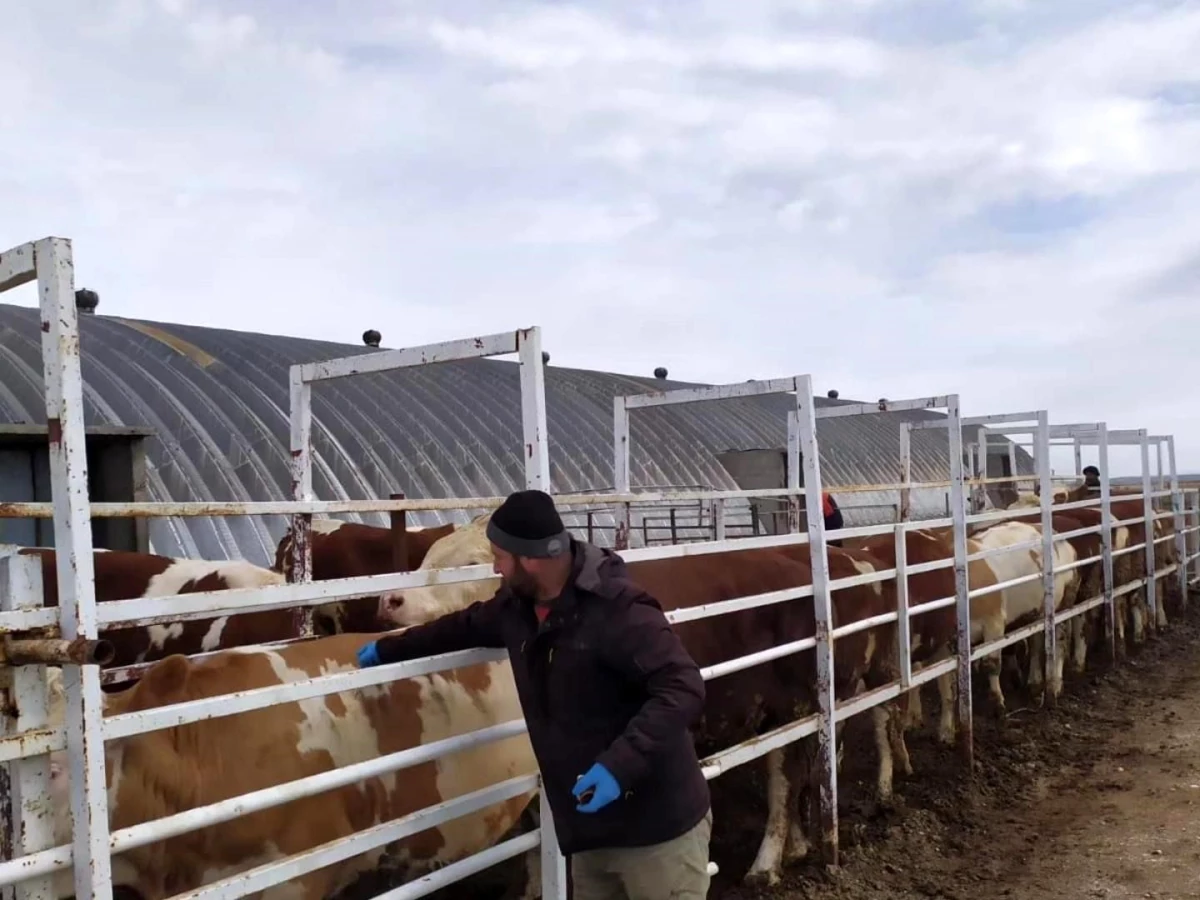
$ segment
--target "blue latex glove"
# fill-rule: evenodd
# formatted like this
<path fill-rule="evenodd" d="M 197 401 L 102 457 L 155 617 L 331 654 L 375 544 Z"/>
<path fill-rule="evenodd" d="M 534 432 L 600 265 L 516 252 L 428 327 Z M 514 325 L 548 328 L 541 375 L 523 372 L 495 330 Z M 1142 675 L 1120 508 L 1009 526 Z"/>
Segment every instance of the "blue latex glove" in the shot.
<path fill-rule="evenodd" d="M 586 800 L 576 807 L 582 813 L 594 813 L 620 797 L 621 790 L 613 775 L 602 765 L 596 762 L 584 775 L 577 779 L 572 791 L 577 800 Z"/>
<path fill-rule="evenodd" d="M 359 667 L 363 668 L 380 665 L 382 661 L 379 656 L 376 644 L 373 642 L 362 646 L 357 652 L 357 659 Z"/>

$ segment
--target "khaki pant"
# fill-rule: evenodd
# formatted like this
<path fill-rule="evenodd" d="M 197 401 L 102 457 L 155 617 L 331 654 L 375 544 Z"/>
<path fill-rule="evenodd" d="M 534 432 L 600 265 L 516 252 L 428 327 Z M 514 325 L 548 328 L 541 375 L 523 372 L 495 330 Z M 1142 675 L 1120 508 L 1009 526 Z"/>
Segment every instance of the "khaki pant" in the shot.
<path fill-rule="evenodd" d="M 681 836 L 655 845 L 627 848 L 604 848 L 571 855 L 573 900 L 706 900 L 710 878 L 707 872 L 709 844 L 712 826 L 711 809 L 698 824 Z"/>

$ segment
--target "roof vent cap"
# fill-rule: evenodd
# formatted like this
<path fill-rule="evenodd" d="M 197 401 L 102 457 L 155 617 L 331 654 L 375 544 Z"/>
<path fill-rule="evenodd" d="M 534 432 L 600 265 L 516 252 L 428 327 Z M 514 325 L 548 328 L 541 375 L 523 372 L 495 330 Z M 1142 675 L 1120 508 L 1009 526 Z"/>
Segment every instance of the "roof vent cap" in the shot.
<path fill-rule="evenodd" d="M 365 346 L 376 348 L 380 346 L 382 338 L 380 332 L 374 329 L 370 329 L 362 333 L 362 340 Z"/>
<path fill-rule="evenodd" d="M 75 304 L 78 311 L 85 314 L 93 314 L 95 310 L 98 306 L 99 300 L 98 294 L 93 290 L 82 288 L 75 291 Z"/>
<path fill-rule="evenodd" d="M 661 380 L 665 380 L 668 376 L 668 372 L 667 368 L 661 366 L 655 368 L 654 373 L 654 378 Z"/>

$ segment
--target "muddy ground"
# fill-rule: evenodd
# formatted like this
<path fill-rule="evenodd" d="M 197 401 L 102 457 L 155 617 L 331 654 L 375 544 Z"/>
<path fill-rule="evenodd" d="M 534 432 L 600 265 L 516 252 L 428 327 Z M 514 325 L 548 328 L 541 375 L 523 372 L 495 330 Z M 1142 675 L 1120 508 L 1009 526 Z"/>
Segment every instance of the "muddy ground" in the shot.
<path fill-rule="evenodd" d="M 1034 710 L 1013 697 L 1007 723 L 976 719 L 976 776 L 968 783 L 954 753 L 921 734 L 908 739 L 915 776 L 897 780 L 897 809 L 882 811 L 868 802 L 874 753 L 846 756 L 841 803 L 842 866 L 833 874 L 811 867 L 789 873 L 781 887 L 759 894 L 735 883 L 758 849 L 746 810 L 748 785 L 729 784 L 725 792 L 714 791 L 715 813 L 730 826 L 742 808 L 741 835 L 715 835 L 712 855 L 723 868 L 709 895 L 715 900 L 769 897 L 773 900 L 906 900 L 912 898 L 1049 900 L 1200 897 L 1200 602 L 1115 671 L 1094 671 L 1068 684 L 1056 710 Z M 870 738 L 860 729 L 856 746 Z"/>
<path fill-rule="evenodd" d="M 976 775 L 968 780 L 955 752 L 938 744 L 929 733 L 910 732 L 907 740 L 916 774 L 906 780 L 897 771 L 895 808 L 882 810 L 869 800 L 875 769 L 869 715 L 858 716 L 846 727 L 847 749 L 841 774 L 840 811 L 841 866 L 832 872 L 818 865 L 794 867 L 776 889 L 753 890 L 739 884 L 757 849 L 765 812 L 757 766 L 734 770 L 713 783 L 714 833 L 710 856 L 722 867 L 709 893 L 710 900 L 945 900 L 1063 900 L 1109 898 L 1200 898 L 1200 603 L 1193 599 L 1191 610 L 1115 670 L 1090 661 L 1088 674 L 1069 683 L 1055 710 L 1032 709 L 1020 694 L 1009 693 L 1009 719 L 1002 725 L 976 710 Z M 490 900 L 520 887 L 524 871 L 514 860 L 434 895 L 441 900 Z M 376 875 L 365 897 L 393 886 Z M 926 702 L 927 717 L 936 714 L 936 695 Z"/>

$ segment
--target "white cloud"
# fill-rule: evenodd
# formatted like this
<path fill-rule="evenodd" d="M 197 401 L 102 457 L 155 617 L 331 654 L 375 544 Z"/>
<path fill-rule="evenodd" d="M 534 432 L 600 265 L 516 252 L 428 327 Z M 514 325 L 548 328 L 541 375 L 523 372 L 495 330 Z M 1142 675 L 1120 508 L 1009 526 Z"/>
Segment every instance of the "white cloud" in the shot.
<path fill-rule="evenodd" d="M 105 5 L 51 0 L 7 11 L 0 37 L 0 203 L 0 245 L 54 233 L 75 238 L 80 281 L 101 291 L 103 313 L 356 341 L 367 326 L 407 345 L 540 322 L 555 363 L 642 372 L 666 364 L 674 377 L 726 382 L 812 370 L 819 386 L 870 399 L 959 391 L 969 413 L 1047 407 L 1056 421 L 1094 421 L 1177 433 L 1181 466 L 1200 470 L 1200 427 L 1188 413 L 1187 386 L 1200 375 L 1200 303 L 1200 12 L 1194 4 L 1069 0 L 1043 5 L 1010 0 L 744 0 L 651 0 L 648 4 L 359 0 L 300 5 L 274 0 L 127 0 Z"/>

